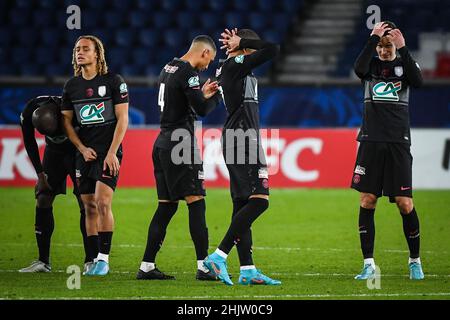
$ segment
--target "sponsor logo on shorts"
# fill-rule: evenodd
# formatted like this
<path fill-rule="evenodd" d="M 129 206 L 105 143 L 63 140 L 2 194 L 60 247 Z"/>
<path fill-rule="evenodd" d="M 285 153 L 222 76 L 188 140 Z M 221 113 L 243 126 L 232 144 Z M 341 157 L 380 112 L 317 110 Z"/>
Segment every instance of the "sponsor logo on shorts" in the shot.
<path fill-rule="evenodd" d="M 80 170 L 76 169 L 75 172 L 76 178 L 80 178 L 81 177 L 81 173 Z"/>
<path fill-rule="evenodd" d="M 402 191 L 410 190 L 411 188 L 412 187 L 407 187 L 401 186 L 400 190 L 401 188 L 401 192 Z"/>
<path fill-rule="evenodd" d="M 356 173 L 360 175 L 365 175 L 365 167 L 364 167 L 357 165 L 355 169 L 354 173 Z"/>
<path fill-rule="evenodd" d="M 355 174 L 353 178 L 353 182 L 354 184 L 358 184 L 360 181 L 360 176 L 359 174 Z"/>
<path fill-rule="evenodd" d="M 267 168 L 262 168 L 258 170 L 258 177 L 261 179 L 268 179 L 268 172 Z"/>
<path fill-rule="evenodd" d="M 263 179 L 262 182 L 262 186 L 266 189 L 268 189 L 269 185 L 268 179 Z"/>
<path fill-rule="evenodd" d="M 204 171 L 198 171 L 198 179 L 203 180 L 204 180 Z"/>

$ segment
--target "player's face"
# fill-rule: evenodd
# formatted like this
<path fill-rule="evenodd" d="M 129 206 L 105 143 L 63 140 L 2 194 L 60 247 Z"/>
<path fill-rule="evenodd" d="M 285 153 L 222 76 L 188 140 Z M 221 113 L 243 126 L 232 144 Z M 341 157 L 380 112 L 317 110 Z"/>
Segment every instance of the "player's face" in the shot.
<path fill-rule="evenodd" d="M 386 37 L 382 37 L 376 48 L 378 56 L 379 56 L 380 60 L 385 61 L 391 61 L 395 59 L 396 57 L 396 49 L 393 43 Z"/>
<path fill-rule="evenodd" d="M 94 42 L 88 39 L 80 39 L 76 44 L 75 49 L 76 61 L 79 66 L 83 66 L 93 64 L 96 62 L 97 58 L 97 54 L 95 48 Z"/>
<path fill-rule="evenodd" d="M 199 64 L 199 71 L 202 71 L 207 70 L 208 67 L 210 63 L 214 61 L 216 54 L 217 53 L 213 50 L 209 49 L 205 49 L 204 51 L 203 49 L 201 60 Z"/>

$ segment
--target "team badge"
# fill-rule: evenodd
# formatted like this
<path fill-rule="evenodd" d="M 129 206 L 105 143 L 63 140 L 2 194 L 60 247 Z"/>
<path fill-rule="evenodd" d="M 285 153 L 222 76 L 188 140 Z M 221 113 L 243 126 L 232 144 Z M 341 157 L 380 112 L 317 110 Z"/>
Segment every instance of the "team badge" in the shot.
<path fill-rule="evenodd" d="M 394 68 L 394 72 L 396 76 L 401 77 L 403 74 L 403 67 L 401 66 L 397 66 Z"/>
<path fill-rule="evenodd" d="M 239 55 L 235 57 L 235 62 L 238 63 L 242 64 L 244 60 L 244 55 Z"/>
<path fill-rule="evenodd" d="M 196 87 L 200 85 L 199 78 L 199 76 L 194 76 L 188 79 L 189 88 L 190 87 Z"/>
<path fill-rule="evenodd" d="M 121 94 L 122 93 L 126 93 L 127 91 L 127 87 L 126 83 L 122 83 L 119 88 Z"/>
<path fill-rule="evenodd" d="M 106 95 L 106 86 L 99 86 L 98 88 L 98 92 L 99 96 L 103 97 L 104 96 Z"/>

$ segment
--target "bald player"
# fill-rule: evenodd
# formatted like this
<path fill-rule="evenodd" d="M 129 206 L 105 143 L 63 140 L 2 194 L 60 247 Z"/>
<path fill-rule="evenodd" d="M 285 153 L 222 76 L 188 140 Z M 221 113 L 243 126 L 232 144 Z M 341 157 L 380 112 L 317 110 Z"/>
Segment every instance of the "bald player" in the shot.
<path fill-rule="evenodd" d="M 197 270 L 196 279 L 201 280 L 216 280 L 216 277 L 203 266 L 203 261 L 208 253 L 208 232 L 205 216 L 206 207 L 204 198 L 206 194 L 203 184 L 203 167 L 196 144 L 194 133 L 194 121 L 198 116 L 204 116 L 214 109 L 219 102 L 217 82 L 211 82 L 209 78 L 201 87 L 199 79 L 199 72 L 207 69 L 208 65 L 215 59 L 217 49 L 213 41 L 209 36 L 201 35 L 194 39 L 188 52 L 180 58 L 175 58 L 165 65 L 159 76 L 159 88 L 158 103 L 160 110 L 160 124 L 161 130 L 153 147 L 153 160 L 158 199 L 158 206 L 149 226 L 147 244 L 144 256 L 137 275 L 138 280 L 150 280 L 154 279 L 165 280 L 175 279 L 174 277 L 163 273 L 156 268 L 155 259 L 165 237 L 168 224 L 177 210 L 179 200 L 185 200 L 187 204 L 189 213 L 189 229 L 195 247 L 197 262 Z M 182 162 L 177 161 L 172 155 L 174 148 L 181 145 L 185 145 Z M 176 136 L 181 136 L 181 142 Z"/>

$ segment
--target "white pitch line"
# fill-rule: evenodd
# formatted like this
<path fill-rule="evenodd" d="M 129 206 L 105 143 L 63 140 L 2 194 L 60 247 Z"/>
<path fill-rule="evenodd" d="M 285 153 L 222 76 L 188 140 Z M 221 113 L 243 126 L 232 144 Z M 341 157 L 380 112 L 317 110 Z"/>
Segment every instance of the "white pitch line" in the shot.
<path fill-rule="evenodd" d="M 359 252 L 359 248 L 351 249 L 335 248 L 321 249 L 323 248 L 300 247 L 260 247 L 256 246 L 252 248 L 255 250 L 269 250 L 276 251 L 274 250 L 291 251 L 304 251 L 333 252 L 352 252 L 356 251 Z M 52 243 L 51 246 L 64 247 L 83 247 L 83 244 L 79 243 Z M 135 244 L 115 244 L 114 247 L 125 248 L 145 248 L 145 245 Z M 31 243 L 3 243 L 3 246 L 35 246 L 35 243 L 29 242 Z M 187 249 L 194 249 L 194 247 L 189 245 L 168 245 L 164 248 Z M 383 249 L 379 251 L 390 253 L 409 253 L 409 250 L 393 249 Z M 421 251 L 422 253 L 431 254 L 447 254 L 447 251 Z"/>
<path fill-rule="evenodd" d="M 108 299 L 123 300 L 131 299 L 132 300 L 142 299 L 159 300 L 185 300 L 200 299 L 204 300 L 236 299 L 268 299 L 299 298 L 359 298 L 386 297 L 422 297 L 427 296 L 431 297 L 440 296 L 450 296 L 450 292 L 420 293 L 415 292 L 413 293 L 384 293 L 362 294 L 305 294 L 265 295 L 238 295 L 234 296 L 230 295 L 216 296 L 218 295 L 210 296 L 143 296 L 121 297 L 108 297 Z M 105 298 L 91 297 L 68 297 L 46 298 L 15 297 L 12 299 L 4 298 L 0 298 L 0 300 L 22 300 L 26 299 L 41 300 L 45 300 L 49 299 L 54 300 L 102 300 Z M 241 304 L 245 304 L 246 302 L 242 300 Z"/>

